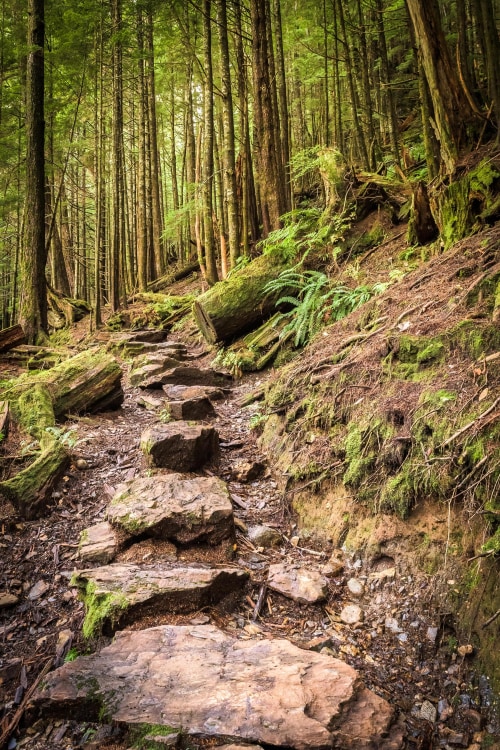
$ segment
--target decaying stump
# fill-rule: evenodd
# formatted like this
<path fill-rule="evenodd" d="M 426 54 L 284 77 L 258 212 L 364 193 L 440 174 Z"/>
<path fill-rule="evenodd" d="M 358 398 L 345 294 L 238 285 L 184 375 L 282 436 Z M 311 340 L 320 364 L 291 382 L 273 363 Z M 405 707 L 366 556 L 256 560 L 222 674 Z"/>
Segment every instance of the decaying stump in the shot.
<path fill-rule="evenodd" d="M 15 325 L 0 331 L 0 352 L 5 352 L 15 347 L 25 343 L 26 340 L 23 328 L 19 325 Z"/>
<path fill-rule="evenodd" d="M 431 209 L 426 186 L 424 182 L 420 181 L 415 188 L 413 193 L 412 208 L 412 215 L 409 226 L 408 233 L 409 242 L 413 244 L 415 242 L 421 245 L 424 245 L 435 240 L 439 234 L 439 230 L 434 219 Z"/>
<path fill-rule="evenodd" d="M 101 351 L 87 351 L 79 354 L 44 372 L 28 373 L 12 381 L 5 386 L 4 393 L 9 402 L 13 417 L 23 432 L 38 443 L 34 461 L 13 477 L 0 483 L 0 493 L 9 499 L 23 517 L 32 518 L 40 513 L 52 488 L 69 463 L 69 457 L 60 437 L 60 432 L 56 426 L 56 421 L 73 414 L 118 406 L 123 400 L 123 392 L 121 388 L 121 369 L 111 354 Z"/>
<path fill-rule="evenodd" d="M 193 306 L 195 320 L 206 340 L 211 343 L 227 340 L 261 322 L 273 312 L 278 296 L 286 293 L 284 289 L 278 294 L 267 294 L 265 290 L 267 284 L 278 276 L 284 268 L 274 258 L 265 255 L 258 258 L 248 265 L 212 287 L 196 299 Z"/>

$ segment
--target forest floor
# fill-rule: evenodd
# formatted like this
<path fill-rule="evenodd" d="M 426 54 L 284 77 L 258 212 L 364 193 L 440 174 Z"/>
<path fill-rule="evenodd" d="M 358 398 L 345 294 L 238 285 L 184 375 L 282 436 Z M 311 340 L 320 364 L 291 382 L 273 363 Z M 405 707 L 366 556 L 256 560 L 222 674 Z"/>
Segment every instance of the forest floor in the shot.
<path fill-rule="evenodd" d="M 275 456 L 263 453 L 250 421 L 259 414 L 259 405 L 240 406 L 244 397 L 276 375 L 271 370 L 237 379 L 225 400 L 215 402 L 216 418 L 211 420 L 221 439 L 221 461 L 202 470 L 226 480 L 232 498 L 237 528 L 234 561 L 251 575 L 246 590 L 233 607 L 215 606 L 193 614 L 150 616 L 133 624 L 134 629 L 164 623 L 209 622 L 240 639 L 287 638 L 304 649 L 326 649 L 359 670 L 365 685 L 393 705 L 405 730 L 404 747 L 410 750 L 442 748 L 499 748 L 500 725 L 489 681 L 477 671 L 468 642 L 460 642 L 449 612 L 443 605 L 442 586 L 455 587 L 453 578 L 443 581 L 432 574 L 403 568 L 389 555 L 369 560 L 334 549 L 331 543 L 302 536 L 291 508 L 291 493 L 284 491 Z M 125 400 L 118 410 L 70 419 L 63 425 L 72 457 L 71 465 L 54 492 L 45 517 L 30 522 L 0 516 L 0 592 L 12 595 L 12 606 L 0 608 L 0 732 L 5 730 L 14 716 L 20 717 L 19 728 L 12 733 L 8 747 L 35 750 L 58 748 L 125 750 L 129 745 L 121 727 L 37 717 L 24 701 L 42 673 L 52 665 L 62 641 L 72 638 L 72 648 L 79 654 L 94 652 L 110 641 L 103 636 L 85 641 L 81 633 L 85 607 L 69 583 L 73 571 L 85 567 L 77 555 L 81 531 L 102 519 L 118 484 L 142 475 L 148 469 L 139 445 L 142 431 L 157 420 L 157 415 L 139 405 L 140 389 L 129 385 L 130 363 L 123 360 Z M 332 558 L 339 563 L 335 574 L 330 575 L 328 597 L 322 604 L 302 605 L 269 590 L 257 619 L 252 615 L 270 563 L 290 561 L 307 568 L 327 564 Z M 254 547 L 245 530 L 254 524 L 265 524 L 281 532 L 282 544 L 274 548 Z M 376 254 L 368 253 L 363 270 L 372 283 L 387 276 L 387 261 L 392 249 L 386 244 L 383 253 L 385 268 Z M 120 561 L 155 560 L 163 548 L 145 541 L 120 554 Z M 447 507 L 422 503 L 418 516 L 423 527 L 429 519 L 446 533 Z M 208 366 L 214 357 L 195 336 L 185 340 L 196 367 Z M 263 462 L 265 470 L 257 480 L 239 481 L 236 470 L 241 463 Z M 350 626 L 340 618 L 344 605 L 354 601 L 360 606 L 364 617 Z M 443 279 L 436 273 L 425 285 L 426 297 L 438 299 Z M 0 363 L 0 378 L 12 377 L 19 373 L 15 366 Z M 87 323 L 83 322 L 72 333 L 81 348 Z M 392 258 L 401 253 L 400 232 L 394 231 Z M 318 364 L 321 351 L 305 359 L 308 369 Z M 215 551 L 203 550 L 208 562 L 222 562 Z M 391 293 L 393 304 L 409 305 L 409 301 Z M 189 281 L 176 286 L 176 294 L 189 291 Z M 178 549 L 179 560 L 190 559 L 191 551 Z M 101 332 L 95 337 L 104 344 L 111 334 Z M 13 456 L 17 449 L 14 436 L 9 448 Z M 433 327 L 432 316 L 426 315 L 428 326 Z"/>
<path fill-rule="evenodd" d="M 226 400 L 217 403 L 214 423 L 222 443 L 220 465 L 206 468 L 227 481 L 238 520 L 236 559 L 251 575 L 246 593 L 231 612 L 216 607 L 188 616 L 162 616 L 134 624 L 135 628 L 159 624 L 197 621 L 202 617 L 244 639 L 285 637 L 304 648 L 326 647 L 360 671 L 367 686 L 394 705 L 406 723 L 406 748 L 461 747 L 479 748 L 484 731 L 495 732 L 497 718 L 489 712 L 490 696 L 487 680 L 474 674 L 467 656 L 458 654 L 452 630 L 447 629 L 446 616 L 440 609 L 431 575 L 401 575 L 390 558 L 382 558 L 369 568 L 359 559 L 343 555 L 343 565 L 331 579 L 327 601 L 320 605 L 301 605 L 271 591 L 256 621 L 251 616 L 269 563 L 287 559 L 305 565 L 328 561 L 334 550 L 326 545 L 303 548 L 292 516 L 272 471 L 272 457 L 262 454 L 248 425 L 258 406 L 239 407 L 240 398 L 262 384 L 266 376 L 253 375 L 236 382 Z M 138 447 L 141 433 L 156 417 L 138 405 L 139 389 L 131 387 L 125 374 L 125 403 L 116 411 L 81 417 L 64 425 L 77 441 L 72 449 L 73 462 L 56 491 L 44 519 L 3 525 L 0 540 L 1 588 L 17 597 L 17 605 L 0 610 L 0 701 L 3 705 L 4 726 L 48 662 L 53 662 L 61 632 L 71 630 L 74 648 L 81 654 L 98 649 L 107 639 L 84 641 L 80 633 L 84 612 L 76 591 L 67 585 L 73 571 L 82 566 L 77 553 L 80 532 L 101 518 L 117 485 L 138 475 L 145 470 L 144 458 Z M 125 748 L 118 728 L 35 717 L 28 711 L 8 746 L 39 750 L 51 748 Z M 245 526 L 258 523 L 274 527 L 283 535 L 284 544 L 276 549 L 256 549 L 244 534 Z M 346 583 L 352 578 L 363 583 L 364 593 L 358 601 L 364 612 L 364 620 L 351 627 L 340 620 L 340 611 L 353 597 Z M 249 483 L 234 479 L 234 466 L 242 461 L 266 463 L 265 475 Z M 139 546 L 143 559 L 156 553 L 145 543 Z M 131 561 L 134 557 L 127 553 L 121 559 Z"/>

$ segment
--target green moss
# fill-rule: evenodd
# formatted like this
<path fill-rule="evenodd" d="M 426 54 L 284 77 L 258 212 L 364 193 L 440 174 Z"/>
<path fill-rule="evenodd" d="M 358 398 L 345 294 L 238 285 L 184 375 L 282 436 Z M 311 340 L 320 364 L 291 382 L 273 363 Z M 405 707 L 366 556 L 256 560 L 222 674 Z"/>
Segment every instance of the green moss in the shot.
<path fill-rule="evenodd" d="M 144 723 L 130 728 L 128 735 L 128 740 L 131 746 L 140 750 L 157 750 L 157 748 L 164 748 L 163 742 L 155 742 L 153 737 L 165 737 L 173 734 L 177 734 L 181 732 L 180 728 L 171 727 L 167 725 L 149 724 Z"/>
<path fill-rule="evenodd" d="M 22 430 L 32 436 L 41 439 L 46 427 L 55 426 L 55 419 L 51 396 L 47 387 L 41 384 L 35 384 L 32 388 L 21 394 L 15 407 L 16 418 Z"/>
<path fill-rule="evenodd" d="M 374 466 L 383 441 L 393 434 L 393 428 L 379 419 L 374 418 L 361 424 L 357 424 L 354 420 L 349 423 L 347 436 L 345 442 L 345 458 L 346 470 L 343 477 L 344 484 L 358 488 Z"/>
<path fill-rule="evenodd" d="M 101 629 L 105 621 L 109 621 L 112 625 L 118 620 L 120 616 L 128 607 L 129 603 L 126 597 L 122 594 L 118 592 L 105 593 L 98 591 L 96 584 L 92 581 L 82 581 L 77 572 L 70 581 L 70 585 L 78 588 L 80 597 L 84 604 L 86 612 L 82 628 L 83 634 L 85 638 L 89 638 L 98 633 Z"/>

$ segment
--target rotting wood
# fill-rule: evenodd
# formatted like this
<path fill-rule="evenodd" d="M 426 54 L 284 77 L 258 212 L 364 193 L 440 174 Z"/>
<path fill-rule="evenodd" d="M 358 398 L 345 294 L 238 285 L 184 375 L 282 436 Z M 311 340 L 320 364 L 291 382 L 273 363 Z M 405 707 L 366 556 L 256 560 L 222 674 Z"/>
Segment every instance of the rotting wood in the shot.
<path fill-rule="evenodd" d="M 9 405 L 7 401 L 0 401 L 0 440 L 4 440 L 7 435 L 8 428 L 9 424 Z"/>
<path fill-rule="evenodd" d="M 21 325 L 15 325 L 0 331 L 0 353 L 6 352 L 15 347 L 25 343 L 26 339 L 24 331 Z"/>
<path fill-rule="evenodd" d="M 200 266 L 198 261 L 196 261 L 172 271 L 147 284 L 147 290 L 150 292 L 157 292 L 166 288 L 177 281 L 181 280 L 200 270 Z"/>

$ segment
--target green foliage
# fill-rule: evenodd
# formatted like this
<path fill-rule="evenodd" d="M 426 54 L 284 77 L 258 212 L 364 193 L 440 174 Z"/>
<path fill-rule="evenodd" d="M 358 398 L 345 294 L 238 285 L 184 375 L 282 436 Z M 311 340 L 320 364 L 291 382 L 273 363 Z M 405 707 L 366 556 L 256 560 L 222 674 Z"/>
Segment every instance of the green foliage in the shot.
<path fill-rule="evenodd" d="M 282 228 L 273 231 L 260 244 L 265 255 L 275 256 L 285 263 L 289 263 L 300 257 L 303 261 L 310 253 L 315 253 L 324 258 L 336 258 L 341 252 L 339 245 L 352 220 L 351 212 L 343 212 L 331 215 L 316 208 L 300 208 L 292 211 L 280 217 L 283 224 Z"/>
<path fill-rule="evenodd" d="M 291 309 L 278 315 L 276 322 L 283 320 L 287 321 L 280 334 L 281 339 L 293 333 L 295 347 L 304 346 L 325 323 L 341 320 L 374 295 L 384 291 L 388 284 L 377 284 L 371 287 L 364 285 L 351 289 L 342 285 L 335 285 L 326 274 L 316 271 L 300 271 L 295 268 L 284 270 L 278 277 L 267 284 L 266 293 L 278 293 L 284 290 L 288 293 L 278 299 L 277 306 L 288 305 Z M 291 291 L 296 292 L 293 297 Z"/>

